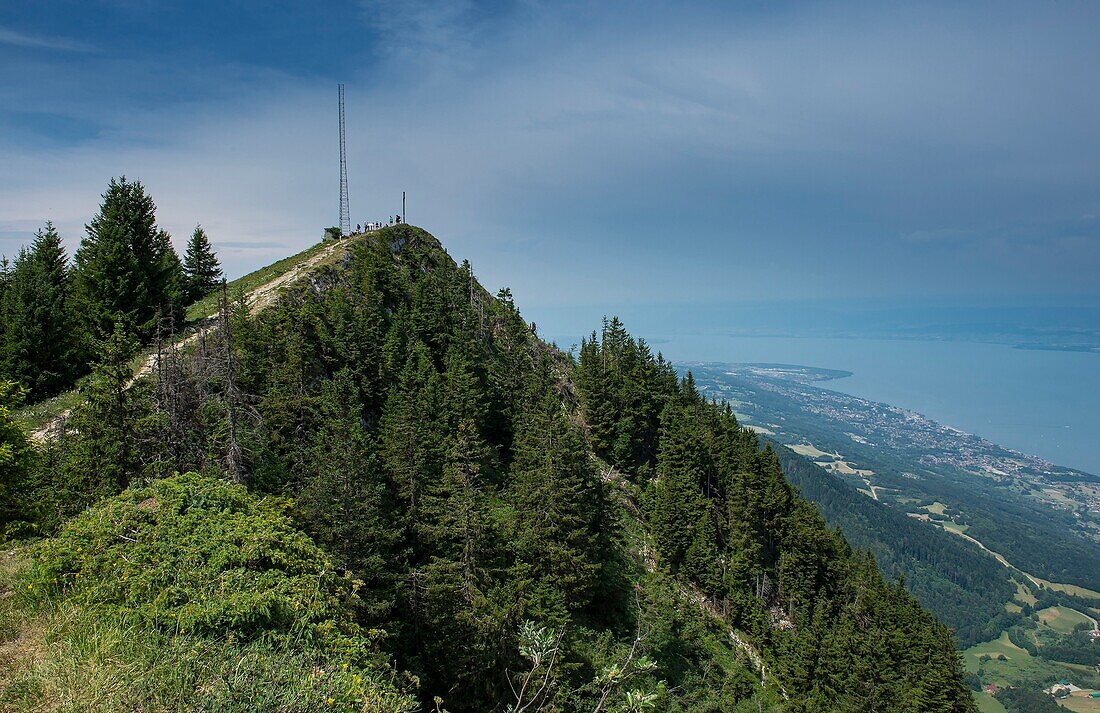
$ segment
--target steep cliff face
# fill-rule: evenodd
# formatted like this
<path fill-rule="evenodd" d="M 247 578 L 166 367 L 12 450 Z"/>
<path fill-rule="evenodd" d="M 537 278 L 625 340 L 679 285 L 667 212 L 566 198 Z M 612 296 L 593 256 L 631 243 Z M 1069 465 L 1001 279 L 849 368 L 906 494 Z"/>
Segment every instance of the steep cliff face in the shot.
<path fill-rule="evenodd" d="M 224 327 L 173 353 L 126 394 L 92 391 L 39 469 L 38 487 L 57 498 L 62 515 L 83 503 L 191 470 L 242 481 L 252 497 L 286 503 L 290 519 L 353 586 L 340 605 L 368 657 L 384 656 L 403 676 L 396 681 L 427 708 L 457 711 L 520 710 L 970 710 L 951 636 L 900 587 L 884 584 L 869 556 L 854 552 L 787 483 L 774 456 L 724 408 L 709 403 L 614 320 L 572 357 L 537 339 L 504 289 L 493 297 L 426 232 L 403 224 L 349 240 L 332 259 L 286 285 L 264 309 L 227 306 Z M 250 546 L 246 539 L 224 544 L 229 553 Z M 265 559 L 278 570 L 283 556 L 274 551 Z M 180 590 L 177 609 L 198 594 Z M 78 591 L 63 581 L 59 597 Z"/>

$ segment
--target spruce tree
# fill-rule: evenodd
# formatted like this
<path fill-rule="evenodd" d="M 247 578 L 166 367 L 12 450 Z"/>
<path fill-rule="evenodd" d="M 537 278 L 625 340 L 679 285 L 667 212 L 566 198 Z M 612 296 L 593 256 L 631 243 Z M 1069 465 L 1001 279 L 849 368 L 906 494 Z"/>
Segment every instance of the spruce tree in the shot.
<path fill-rule="evenodd" d="M 373 440 L 365 429 L 356 396 L 358 390 L 352 371 L 344 369 L 323 384 L 318 401 L 319 421 L 298 468 L 305 473 L 303 490 L 296 501 L 299 517 L 309 524 L 309 533 L 334 557 L 336 564 L 367 585 L 362 593 L 363 615 L 373 625 L 385 623 L 394 605 L 394 571 L 389 565 L 400 536 L 392 521 L 393 508 L 378 461 Z"/>
<path fill-rule="evenodd" d="M 171 328 L 175 330 L 181 328 L 184 315 L 186 281 L 182 263 L 172 244 L 170 235 L 165 230 L 160 230 L 157 235 L 154 253 L 159 265 L 155 275 L 155 281 L 159 286 L 160 296 L 157 305 L 157 315 L 162 319 L 171 318 Z"/>
<path fill-rule="evenodd" d="M 512 465 L 511 497 L 516 509 L 514 546 L 530 567 L 531 574 L 542 583 L 560 590 L 570 608 L 584 607 L 591 599 L 600 573 L 605 519 L 603 490 L 589 458 L 582 435 L 570 420 L 557 394 L 549 386 L 523 418 L 516 435 L 515 459 Z"/>
<path fill-rule="evenodd" d="M 662 429 L 657 471 L 659 476 L 653 485 L 649 501 L 649 516 L 651 527 L 661 558 L 675 572 L 683 561 L 685 555 L 695 539 L 695 529 L 707 514 L 709 506 L 701 491 L 700 485 L 706 475 L 708 458 L 692 415 L 677 404 L 669 404 L 662 414 Z"/>
<path fill-rule="evenodd" d="M 97 363 L 82 393 L 84 402 L 75 408 L 65 424 L 67 432 L 62 442 L 64 452 L 62 457 L 65 485 L 72 493 L 65 504 L 75 513 L 94 500 L 124 490 L 141 472 L 141 455 L 138 445 L 143 442 L 142 432 L 149 414 L 149 403 L 143 396 L 141 383 L 131 384 L 133 372 L 130 362 L 138 345 L 119 323 L 109 337 L 101 343 Z"/>
<path fill-rule="evenodd" d="M 185 286 L 184 295 L 185 299 L 188 304 L 201 298 L 213 290 L 221 281 L 223 274 L 220 264 L 205 232 L 201 226 L 196 226 L 188 243 L 183 260 L 183 270 Z"/>
<path fill-rule="evenodd" d="M 4 327 L 3 348 L 5 372 L 28 388 L 32 399 L 53 395 L 70 384 L 81 371 L 72 324 L 69 296 L 69 273 L 68 262 L 60 237 L 50 222 L 38 232 L 32 247 L 21 251 L 8 280 L 0 305 Z"/>
<path fill-rule="evenodd" d="M 86 227 L 86 235 L 76 253 L 75 294 L 86 337 L 92 342 L 106 338 L 113 332 L 115 323 L 121 323 L 125 329 L 143 339 L 150 337 L 156 329 L 158 317 L 178 311 L 178 259 L 166 235 L 157 229 L 154 203 L 140 182 L 131 182 L 124 178 L 111 180 L 98 213 Z"/>
<path fill-rule="evenodd" d="M 0 381 L 0 542 L 6 541 L 8 535 L 15 534 L 20 525 L 28 524 L 35 519 L 33 511 L 41 505 L 41 500 L 33 490 L 31 480 L 34 451 L 31 447 L 23 425 L 11 415 L 12 408 L 19 405 L 24 395 L 22 389 L 12 381 Z"/>

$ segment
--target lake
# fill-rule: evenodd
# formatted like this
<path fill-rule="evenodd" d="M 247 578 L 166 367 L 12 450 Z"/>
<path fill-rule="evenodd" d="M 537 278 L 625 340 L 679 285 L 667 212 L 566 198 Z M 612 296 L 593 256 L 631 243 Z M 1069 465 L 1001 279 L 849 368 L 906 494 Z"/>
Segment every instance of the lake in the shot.
<path fill-rule="evenodd" d="M 647 337 L 653 347 L 674 361 L 763 362 L 793 364 L 851 371 L 853 376 L 817 384 L 822 387 L 914 410 L 942 423 L 984 437 L 1000 445 L 1047 458 L 1054 463 L 1100 474 L 1100 353 L 1025 350 L 997 344 L 967 342 L 844 338 L 725 336 L 693 334 L 661 334 L 650 332 Z M 558 340 L 563 346 L 572 343 L 569 339 Z"/>

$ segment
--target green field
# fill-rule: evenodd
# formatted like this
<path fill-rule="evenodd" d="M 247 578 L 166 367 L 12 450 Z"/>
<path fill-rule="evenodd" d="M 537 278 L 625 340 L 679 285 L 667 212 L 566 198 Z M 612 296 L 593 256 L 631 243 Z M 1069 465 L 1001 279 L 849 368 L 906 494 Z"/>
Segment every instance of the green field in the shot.
<path fill-rule="evenodd" d="M 1056 606 L 1041 610 L 1038 614 L 1040 622 L 1052 629 L 1061 633 L 1071 633 L 1076 625 L 1084 623 L 1091 624 L 1090 620 L 1081 613 L 1063 606 Z"/>
<path fill-rule="evenodd" d="M 971 672 L 980 672 L 983 684 L 993 683 L 1000 686 L 1028 684 L 1041 687 L 1050 681 L 1065 678 L 1085 689 L 1100 687 L 1100 677 L 1091 667 L 1048 661 L 1033 656 L 1009 641 L 1007 632 L 1003 632 L 998 639 L 973 646 L 963 652 L 965 668 Z M 979 659 L 985 653 L 991 658 L 984 662 Z M 1004 655 L 1005 661 L 998 660 L 998 655 Z"/>
<path fill-rule="evenodd" d="M 1100 598 L 1100 592 L 1076 585 L 1054 582 L 1032 575 L 1039 582 L 1045 586 L 1056 591 L 1062 591 L 1069 594 L 1089 598 Z"/>
<path fill-rule="evenodd" d="M 974 699 L 981 713 L 1007 713 L 1007 711 L 1001 703 L 997 701 L 994 697 L 984 692 L 974 692 Z"/>
<path fill-rule="evenodd" d="M 937 501 L 922 508 L 929 512 L 937 515 L 944 516 L 947 506 L 943 503 Z"/>
<path fill-rule="evenodd" d="M 1017 591 L 1015 598 L 1017 600 L 1034 606 L 1037 603 L 1037 599 L 1028 586 L 1017 581 L 1016 583 Z"/>

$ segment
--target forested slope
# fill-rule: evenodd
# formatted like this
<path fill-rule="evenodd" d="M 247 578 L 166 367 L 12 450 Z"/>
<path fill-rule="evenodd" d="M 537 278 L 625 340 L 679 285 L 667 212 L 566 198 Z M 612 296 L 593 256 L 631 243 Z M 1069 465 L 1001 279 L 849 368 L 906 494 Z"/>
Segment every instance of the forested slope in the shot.
<path fill-rule="evenodd" d="M 152 375 L 129 388 L 125 367 L 134 345 L 124 328 L 105 340 L 82 403 L 47 448 L 34 450 L 13 430 L 3 513 L 44 534 L 60 533 L 27 554 L 34 561 L 12 586 L 46 587 L 54 599 L 87 611 L 95 591 L 120 609 L 95 610 L 112 622 L 120 611 L 156 612 L 148 621 L 183 636 L 197 616 L 212 634 L 283 644 L 283 606 L 242 594 L 262 587 L 235 567 L 205 572 L 189 588 L 164 571 L 182 556 L 147 559 L 155 586 L 103 588 L 113 559 L 132 561 L 150 532 L 213 537 L 208 556 L 232 565 L 246 552 L 296 582 L 321 581 L 331 588 L 315 647 L 301 652 L 359 668 L 370 689 L 323 699 L 340 710 L 401 710 L 400 689 L 427 710 L 478 711 L 972 710 L 952 636 L 899 585 L 884 582 L 871 554 L 853 549 L 785 480 L 778 458 L 722 406 L 713 404 L 613 320 L 583 345 L 577 360 L 536 339 L 504 289 L 493 297 L 477 283 L 469 264 L 456 265 L 432 236 L 412 226 L 395 226 L 354 240 L 344 258 L 293 283 L 270 308 L 253 313 L 245 302 L 223 306 L 225 327 L 184 351 L 169 351 Z M 308 568 L 288 571 L 289 557 L 241 535 L 223 538 L 226 510 L 256 512 L 253 500 L 287 508 L 275 527 L 299 530 Z M 124 707 L 171 709 L 147 687 L 130 691 Z M 189 518 L 160 524 L 141 506 L 152 499 Z M 311 710 L 304 699 L 283 703 L 251 701 L 268 709 Z M 749 651 L 758 651 L 769 672 L 762 683 Z M 36 701 L 52 704 L 50 685 L 39 685 Z M 19 595 L 32 611 L 41 601 Z M 234 705 L 250 707 L 246 692 Z M 79 554 L 94 545 L 95 559 Z"/>
<path fill-rule="evenodd" d="M 906 573 L 908 587 L 918 599 L 956 633 L 964 646 L 995 638 L 1019 618 L 1006 610 L 1004 604 L 1013 600 L 1017 589 L 1006 568 L 972 544 L 952 535 L 914 520 L 905 514 L 862 495 L 852 486 L 784 447 L 777 447 L 777 453 L 789 480 L 807 498 L 816 504 L 828 521 L 840 527 L 850 543 L 873 552 L 880 567 L 887 577 L 896 578 Z"/>

